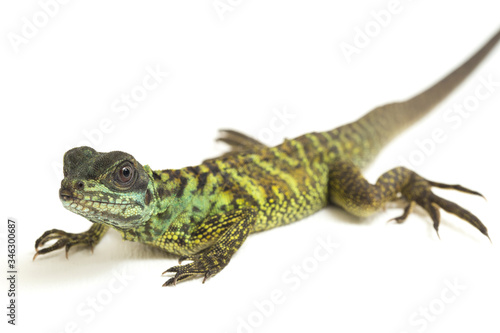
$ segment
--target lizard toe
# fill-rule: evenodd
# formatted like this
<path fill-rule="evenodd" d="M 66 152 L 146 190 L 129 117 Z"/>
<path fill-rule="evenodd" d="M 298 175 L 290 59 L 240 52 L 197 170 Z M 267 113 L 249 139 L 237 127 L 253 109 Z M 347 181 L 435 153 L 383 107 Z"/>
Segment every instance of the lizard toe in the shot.
<path fill-rule="evenodd" d="M 89 246 L 93 253 L 93 246 L 99 241 L 107 227 L 96 225 L 94 227 L 83 233 L 70 233 L 57 229 L 53 229 L 45 232 L 35 243 L 36 252 L 32 260 L 36 260 L 37 256 L 49 253 L 60 249 L 65 248 L 65 255 L 67 259 L 69 251 L 75 245 Z M 55 243 L 49 246 L 43 247 L 45 245 L 50 241 L 55 241 Z"/>
<path fill-rule="evenodd" d="M 430 188 L 435 187 L 446 189 L 453 189 L 458 191 L 483 197 L 480 193 L 466 188 L 460 185 L 450 185 L 429 181 L 415 174 L 411 184 L 402 190 L 402 193 L 407 200 L 411 202 L 415 202 L 425 210 L 430 216 L 433 222 L 433 226 L 439 238 L 440 212 L 440 208 L 456 216 L 469 223 L 476 228 L 489 239 L 487 229 L 481 221 L 473 214 L 457 204 L 447 200 L 434 194 Z M 405 213 L 398 219 L 404 219 L 408 216 L 409 212 L 412 209 L 411 204 L 405 209 Z"/>

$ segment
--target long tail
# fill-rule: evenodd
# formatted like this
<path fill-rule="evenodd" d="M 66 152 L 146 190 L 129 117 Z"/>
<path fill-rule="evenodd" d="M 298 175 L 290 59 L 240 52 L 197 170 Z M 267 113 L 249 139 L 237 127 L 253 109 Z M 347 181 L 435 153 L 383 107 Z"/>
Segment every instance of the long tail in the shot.
<path fill-rule="evenodd" d="M 383 147 L 388 142 L 399 133 L 414 123 L 425 115 L 455 89 L 481 62 L 493 48 L 500 39 L 500 31 L 498 31 L 485 45 L 463 64 L 431 87 L 412 98 L 405 101 L 383 105 L 376 108 L 355 122 L 343 126 L 337 129 L 337 134 L 351 140 L 358 141 L 364 148 L 357 152 L 350 152 L 352 160 L 359 166 L 363 166 L 370 162 Z M 334 130 L 328 133 L 333 134 Z"/>

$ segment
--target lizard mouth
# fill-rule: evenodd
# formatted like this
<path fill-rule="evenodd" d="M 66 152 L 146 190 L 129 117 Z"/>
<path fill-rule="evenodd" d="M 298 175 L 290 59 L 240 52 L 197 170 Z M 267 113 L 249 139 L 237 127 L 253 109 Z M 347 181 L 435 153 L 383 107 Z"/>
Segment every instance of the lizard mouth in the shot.
<path fill-rule="evenodd" d="M 59 197 L 64 207 L 70 211 L 89 219 L 114 226 L 120 228 L 127 228 L 133 226 L 133 222 L 141 218 L 141 214 L 143 206 L 126 198 L 117 198 L 112 196 L 106 197 L 94 196 L 84 193 L 72 192 L 62 188 L 59 191 Z"/>
<path fill-rule="evenodd" d="M 96 200 L 86 199 L 84 195 L 80 194 L 76 194 L 69 192 L 66 190 L 60 189 L 59 194 L 61 201 L 65 204 L 69 205 L 73 203 L 80 204 L 85 204 L 90 205 L 95 204 L 100 205 L 100 204 L 104 205 L 121 206 L 126 206 L 131 204 L 129 203 L 115 203 L 107 201 L 102 201 Z"/>
<path fill-rule="evenodd" d="M 62 189 L 60 189 L 59 192 L 59 196 L 62 201 L 70 201 L 83 199 L 83 197 L 81 198 L 77 198 L 79 197 L 75 196 L 68 192 Z"/>

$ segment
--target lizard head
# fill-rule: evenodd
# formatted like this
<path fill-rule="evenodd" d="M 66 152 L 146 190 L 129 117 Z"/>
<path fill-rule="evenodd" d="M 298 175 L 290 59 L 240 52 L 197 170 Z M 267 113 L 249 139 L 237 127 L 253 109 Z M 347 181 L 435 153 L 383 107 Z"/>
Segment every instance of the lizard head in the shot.
<path fill-rule="evenodd" d="M 153 209 L 151 204 L 151 191 L 148 187 L 150 178 L 142 165 L 135 160 L 133 156 L 123 152 L 117 151 L 106 153 L 100 153 L 89 147 L 79 147 L 66 151 L 63 168 L 64 176 L 59 193 L 60 198 L 65 208 L 94 222 L 107 224 L 122 229 L 129 229 L 147 220 L 150 216 Z"/>

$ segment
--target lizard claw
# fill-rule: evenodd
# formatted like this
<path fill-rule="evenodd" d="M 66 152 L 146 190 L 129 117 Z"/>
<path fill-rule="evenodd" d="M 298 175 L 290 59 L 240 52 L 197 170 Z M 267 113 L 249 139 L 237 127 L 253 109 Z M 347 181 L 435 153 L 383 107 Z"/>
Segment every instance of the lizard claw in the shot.
<path fill-rule="evenodd" d="M 439 238 L 440 212 L 440 208 L 464 220 L 472 225 L 476 228 L 491 241 L 486 228 L 482 222 L 472 213 L 458 205 L 436 195 L 431 191 L 431 187 L 435 187 L 447 189 L 453 189 L 462 192 L 479 196 L 484 197 L 479 193 L 458 185 L 450 185 L 428 181 L 414 173 L 414 179 L 412 183 L 402 190 L 402 193 L 410 203 L 401 217 L 395 219 L 397 222 L 404 221 L 409 214 L 415 203 L 421 206 L 430 216 L 433 221 L 433 226 Z"/>
<path fill-rule="evenodd" d="M 35 241 L 35 248 L 36 252 L 33 258 L 34 261 L 38 256 L 64 248 L 65 248 L 65 255 L 68 260 L 69 249 L 76 245 L 84 245 L 90 247 L 93 254 L 93 246 L 101 239 L 103 232 L 107 227 L 97 225 L 85 232 L 81 233 L 70 233 L 57 229 L 48 230 L 39 238 Z M 57 241 L 49 246 L 42 248 L 46 243 L 53 240 Z"/>
<path fill-rule="evenodd" d="M 388 223 L 392 221 L 394 221 L 399 224 L 404 222 L 412 211 L 415 206 L 415 201 L 410 201 L 408 205 L 406 207 L 402 215 L 400 216 L 389 220 Z"/>
<path fill-rule="evenodd" d="M 181 281 L 189 278 L 193 276 L 195 274 L 182 273 L 180 269 L 177 269 L 183 266 L 174 266 L 162 273 L 163 276 L 166 273 L 175 273 L 175 276 L 166 281 L 163 285 L 164 287 L 167 286 L 175 286 L 178 281 Z"/>
<path fill-rule="evenodd" d="M 179 264 L 187 260 L 192 261 L 190 264 L 173 266 L 161 274 L 174 273 L 174 276 L 165 282 L 162 286 L 171 286 L 176 285 L 177 282 L 198 276 L 203 275 L 203 284 L 210 277 L 216 274 L 226 266 L 229 261 L 222 256 L 217 256 L 215 251 L 208 251 L 203 253 L 187 256 L 183 256 L 179 258 Z"/>
<path fill-rule="evenodd" d="M 41 237 L 36 240 L 35 244 L 35 248 L 36 252 L 33 258 L 34 261 L 38 255 L 42 255 L 65 247 L 66 249 L 66 258 L 68 258 L 68 251 L 72 245 L 71 241 L 75 238 L 76 234 L 72 234 L 61 230 L 55 229 L 51 229 L 53 230 L 46 231 Z M 39 249 L 51 240 L 57 240 L 53 245 Z"/>

